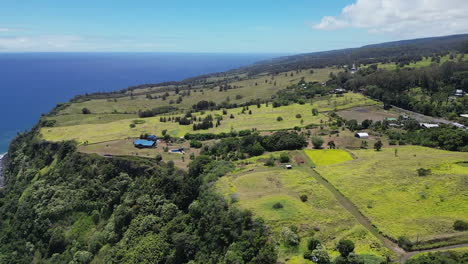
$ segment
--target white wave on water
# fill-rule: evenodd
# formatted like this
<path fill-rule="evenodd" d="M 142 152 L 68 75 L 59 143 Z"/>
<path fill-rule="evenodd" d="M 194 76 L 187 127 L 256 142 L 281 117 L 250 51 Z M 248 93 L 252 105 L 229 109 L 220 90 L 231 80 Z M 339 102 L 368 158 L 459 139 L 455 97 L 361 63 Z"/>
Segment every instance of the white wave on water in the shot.
<path fill-rule="evenodd" d="M 2 166 L 3 167 L 2 161 L 3 157 L 8 153 L 2 153 L 4 154 L 0 154 L 0 188 L 2 188 L 4 183 L 3 173 L 2 169 L 3 170 Z"/>

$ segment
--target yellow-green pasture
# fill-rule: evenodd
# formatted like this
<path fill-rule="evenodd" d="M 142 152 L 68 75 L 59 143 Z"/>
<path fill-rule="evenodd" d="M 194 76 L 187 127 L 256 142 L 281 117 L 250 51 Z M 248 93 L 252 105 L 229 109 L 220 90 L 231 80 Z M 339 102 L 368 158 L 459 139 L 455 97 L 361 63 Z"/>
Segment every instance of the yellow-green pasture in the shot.
<path fill-rule="evenodd" d="M 304 150 L 307 155 L 313 162 L 316 166 L 322 166 L 341 163 L 347 161 L 351 160 L 353 159 L 351 155 L 346 151 L 338 149 L 328 149 L 316 150 L 306 149 L 308 150 Z"/>
<path fill-rule="evenodd" d="M 275 238 L 280 241 L 280 232 L 282 228 L 294 225 L 298 227 L 301 240 L 300 246 L 296 249 L 289 249 L 280 245 L 280 260 L 290 263 L 311 263 L 305 261 L 302 256 L 306 248 L 307 239 L 311 237 L 314 229 L 319 229 L 314 236 L 323 242 L 333 257 L 338 254 L 334 249 L 338 241 L 344 238 L 353 240 L 356 244 L 356 253 L 361 254 L 373 254 L 382 256 L 390 252 L 366 229 L 358 223 L 352 215 L 337 202 L 332 193 L 319 183 L 301 167 L 295 165 L 291 171 L 280 167 L 265 168 L 262 163 L 256 163 L 245 167 L 219 179 L 216 186 L 219 192 L 223 194 L 230 200 L 234 197 L 238 201 L 233 204 L 242 208 L 251 210 L 255 216 L 263 218 L 272 228 Z M 280 209 L 274 209 L 273 205 L 279 202 L 284 206 Z M 301 202 L 300 195 L 307 195 L 307 202 Z"/>
<path fill-rule="evenodd" d="M 329 96 L 320 100 L 316 100 L 311 104 L 295 104 L 273 108 L 271 102 L 268 107 L 264 104 L 259 108 L 255 105 L 249 107 L 249 110 L 242 112 L 242 108 L 227 109 L 227 115 L 223 115 L 222 110 L 210 111 L 203 113 L 194 113 L 196 117 L 203 117 L 209 114 L 216 116 L 224 116 L 220 126 L 205 130 L 192 131 L 192 126 L 183 126 L 173 122 L 160 122 L 160 117 L 156 117 L 140 119 L 133 118 L 104 123 L 96 123 L 74 125 L 70 126 L 48 127 L 41 129 L 42 138 L 49 141 L 75 140 L 80 143 L 95 143 L 107 141 L 137 137 L 141 134 L 147 133 L 161 135 L 163 130 L 167 130 L 168 134 L 175 137 L 181 137 L 190 132 L 199 133 L 210 132 L 214 133 L 227 132 L 233 130 L 256 129 L 261 131 L 268 130 L 290 129 L 296 126 L 304 126 L 308 124 L 320 124 L 320 120 L 325 121 L 329 118 L 321 112 L 316 116 L 312 116 L 312 109 L 317 108 L 321 111 L 327 111 L 334 108 L 343 109 L 358 105 L 375 104 L 376 102 L 365 97 L 359 94 L 349 93 L 342 97 Z M 135 128 L 130 127 L 134 120 L 143 120 L 144 124 L 136 124 Z M 282 121 L 277 121 L 278 116 L 282 118 Z M 230 118 L 231 113 L 235 118 Z M 248 114 L 250 110 L 253 114 Z M 300 118 L 295 117 L 300 114 Z"/>
<path fill-rule="evenodd" d="M 338 72 L 338 69 L 332 68 L 325 68 L 321 69 L 313 69 L 313 74 L 308 70 L 303 70 L 299 73 L 293 72 L 287 72 L 276 75 L 266 74 L 262 74 L 249 78 L 241 75 L 240 80 L 228 82 L 228 85 L 235 88 L 220 92 L 219 86 L 208 88 L 201 85 L 192 87 L 190 96 L 184 96 L 181 104 L 171 104 L 183 110 L 189 110 L 193 105 L 202 100 L 209 100 L 218 103 L 229 100 L 232 103 L 244 103 L 252 100 L 269 98 L 280 90 L 297 83 L 303 78 L 308 82 L 317 81 L 322 82 L 328 80 L 330 72 Z M 83 108 L 87 108 L 93 113 L 136 113 L 140 110 L 145 110 L 166 105 L 170 105 L 170 101 L 175 102 L 181 96 L 173 91 L 169 92 L 169 96 L 164 100 L 160 98 L 156 99 L 150 99 L 146 98 L 146 94 L 150 94 L 153 96 L 160 96 L 166 93 L 160 90 L 174 86 L 169 86 L 165 87 L 157 87 L 153 88 L 137 89 L 133 91 L 134 97 L 127 93 L 124 97 L 108 99 L 96 99 L 72 104 L 58 114 L 80 114 Z M 232 76 L 228 76 L 225 78 L 232 78 Z"/>
<path fill-rule="evenodd" d="M 342 163 L 322 166 L 315 168 L 319 173 L 355 204 L 366 217 L 384 234 L 396 239 L 401 236 L 406 236 L 414 242 L 418 241 L 422 242 L 444 237 L 448 239 L 452 238 L 459 241 L 461 236 L 468 237 L 468 233 L 455 232 L 452 227 L 455 220 L 468 220 L 468 167 L 460 166 L 459 162 L 468 161 L 468 153 L 452 152 L 417 146 L 405 146 L 397 148 L 386 148 L 378 152 L 372 149 L 368 150 L 353 150 L 356 159 Z M 431 169 L 432 173 L 427 176 L 418 176 L 417 168 Z"/>

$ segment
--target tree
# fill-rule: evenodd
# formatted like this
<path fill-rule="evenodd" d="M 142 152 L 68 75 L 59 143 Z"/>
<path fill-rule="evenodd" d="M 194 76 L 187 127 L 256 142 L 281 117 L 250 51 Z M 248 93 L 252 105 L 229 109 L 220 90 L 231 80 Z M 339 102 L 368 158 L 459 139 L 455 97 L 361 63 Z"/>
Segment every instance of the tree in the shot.
<path fill-rule="evenodd" d="M 304 254 L 304 258 L 313 261 L 314 263 L 321 264 L 330 264 L 330 258 L 326 249 L 322 245 L 318 245 L 317 248 L 312 251 L 308 251 L 305 253 Z"/>
<path fill-rule="evenodd" d="M 460 220 L 456 220 L 453 225 L 453 228 L 457 231 L 464 231 L 468 230 L 468 222 L 467 222 Z"/>
<path fill-rule="evenodd" d="M 91 111 L 87 108 L 82 108 L 82 114 L 91 114 Z"/>
<path fill-rule="evenodd" d="M 283 121 L 283 119 L 280 115 L 278 118 L 277 116 L 277 121 Z"/>
<path fill-rule="evenodd" d="M 337 246 L 337 249 L 340 253 L 342 257 L 348 257 L 349 254 L 354 251 L 355 246 L 353 242 L 349 240 L 340 240 Z"/>
<path fill-rule="evenodd" d="M 332 141 L 334 140 L 330 141 L 326 144 L 328 145 L 330 149 L 335 149 L 336 147 L 336 145 L 334 141 Z"/>
<path fill-rule="evenodd" d="M 317 116 L 319 112 L 318 113 L 318 109 L 314 108 L 312 110 L 312 114 L 313 116 Z"/>
<path fill-rule="evenodd" d="M 377 151 L 380 151 L 383 145 L 384 144 L 380 141 L 382 140 L 378 140 L 374 145 L 374 149 Z"/>
<path fill-rule="evenodd" d="M 290 161 L 290 159 L 288 153 L 284 152 L 285 153 L 281 153 L 280 156 L 280 163 L 286 163 Z"/>
<path fill-rule="evenodd" d="M 320 137 L 313 137 L 312 139 L 312 143 L 315 149 L 319 149 L 323 147 L 322 146 L 324 142 L 324 140 Z"/>
<path fill-rule="evenodd" d="M 307 245 L 308 249 L 308 250 L 312 251 L 316 249 L 321 243 L 318 239 L 314 238 L 310 238 L 308 241 Z"/>

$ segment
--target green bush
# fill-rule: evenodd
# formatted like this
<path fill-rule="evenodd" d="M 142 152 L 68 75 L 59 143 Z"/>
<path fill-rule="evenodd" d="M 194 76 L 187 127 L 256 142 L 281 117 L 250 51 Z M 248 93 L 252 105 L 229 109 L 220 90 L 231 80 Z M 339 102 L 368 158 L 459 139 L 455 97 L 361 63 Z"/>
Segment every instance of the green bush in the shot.
<path fill-rule="evenodd" d="M 457 231 L 464 231 L 468 230 L 468 222 L 460 220 L 456 220 L 453 225 L 453 228 Z"/>
<path fill-rule="evenodd" d="M 280 163 L 286 163 L 290 161 L 290 159 L 288 153 L 281 153 L 280 156 Z"/>

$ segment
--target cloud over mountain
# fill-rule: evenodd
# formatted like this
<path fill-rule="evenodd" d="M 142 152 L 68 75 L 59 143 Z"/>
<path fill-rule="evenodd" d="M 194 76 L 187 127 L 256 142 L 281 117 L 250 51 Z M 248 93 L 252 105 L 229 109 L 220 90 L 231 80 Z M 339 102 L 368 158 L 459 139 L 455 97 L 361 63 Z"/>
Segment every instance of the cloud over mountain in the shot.
<path fill-rule="evenodd" d="M 319 23 L 313 25 L 314 29 L 327 30 L 331 30 L 345 28 L 357 28 L 366 29 L 372 33 L 377 33 L 390 34 L 401 37 L 415 37 L 456 34 L 468 32 L 468 0 L 410 0 L 358 0 L 354 3 L 343 8 L 340 15 L 336 16 L 324 16 Z"/>

